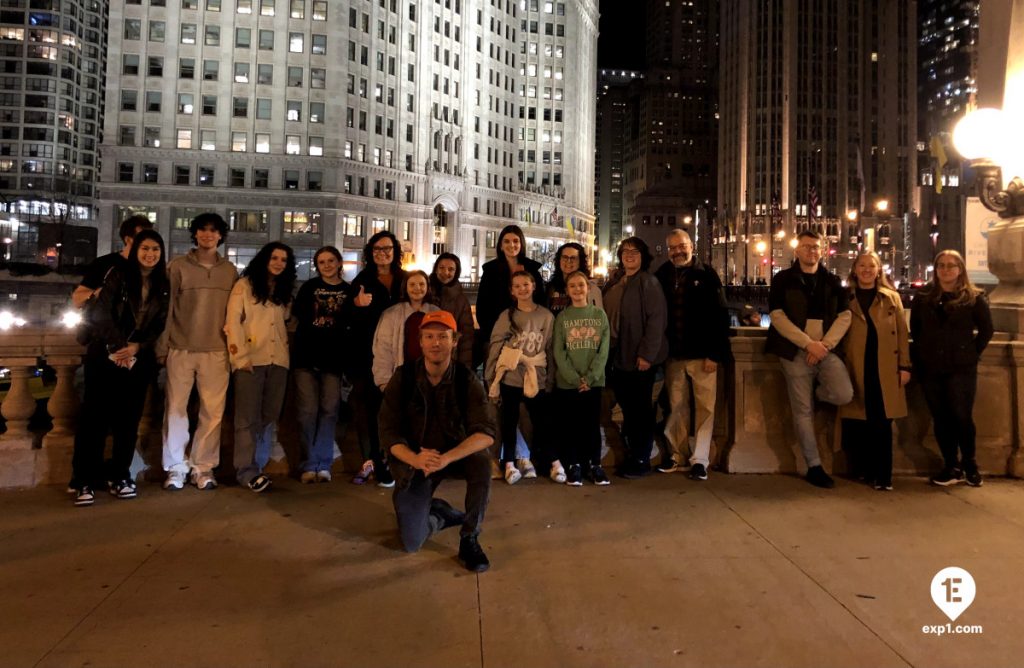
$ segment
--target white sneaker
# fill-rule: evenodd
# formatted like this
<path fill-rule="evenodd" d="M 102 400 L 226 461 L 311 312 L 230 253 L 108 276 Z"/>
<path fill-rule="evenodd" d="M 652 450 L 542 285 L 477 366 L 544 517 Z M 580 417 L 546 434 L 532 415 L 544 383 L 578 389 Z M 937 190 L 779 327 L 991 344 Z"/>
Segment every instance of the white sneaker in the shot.
<path fill-rule="evenodd" d="M 306 484 L 311 484 L 317 482 L 317 472 L 313 471 L 304 471 L 301 475 L 300 479 L 301 483 Z"/>
<path fill-rule="evenodd" d="M 552 464 L 550 473 L 550 477 L 552 481 L 558 484 L 565 484 L 567 479 L 566 473 L 564 467 L 559 463 Z"/>
<path fill-rule="evenodd" d="M 191 475 L 191 483 L 200 490 L 213 490 L 218 486 L 215 478 L 210 471 L 205 472 L 193 471 Z"/>
<path fill-rule="evenodd" d="M 166 490 L 180 490 L 184 488 L 188 476 L 186 472 L 174 469 L 169 472 L 166 479 L 163 484 L 163 488 Z"/>
<path fill-rule="evenodd" d="M 521 458 L 516 461 L 517 468 L 522 472 L 522 476 L 528 479 L 537 477 L 537 473 L 533 464 L 529 458 Z"/>
<path fill-rule="evenodd" d="M 511 462 L 506 465 L 504 478 L 509 485 L 514 485 L 522 479 L 523 475 Z"/>
<path fill-rule="evenodd" d="M 316 478 L 317 482 L 329 483 L 332 479 L 331 472 L 327 470 L 316 471 Z"/>

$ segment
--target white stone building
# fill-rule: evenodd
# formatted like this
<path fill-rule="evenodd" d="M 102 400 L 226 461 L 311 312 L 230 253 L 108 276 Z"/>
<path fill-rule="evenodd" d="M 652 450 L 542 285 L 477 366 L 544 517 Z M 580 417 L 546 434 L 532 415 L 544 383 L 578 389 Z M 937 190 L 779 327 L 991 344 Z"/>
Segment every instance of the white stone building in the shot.
<path fill-rule="evenodd" d="M 389 228 L 405 246 L 407 262 L 426 268 L 445 249 L 462 257 L 464 278 L 475 279 L 480 265 L 492 255 L 498 230 L 514 222 L 524 227 L 533 256 L 539 258 L 570 237 L 567 223 L 575 223 L 573 237 L 593 243 L 593 168 L 597 26 L 597 1 L 477 0 L 136 0 L 111 2 L 105 124 L 99 215 L 101 249 L 113 242 L 112 233 L 122 216 L 141 211 L 153 217 L 176 255 L 188 249 L 188 222 L 199 211 L 216 210 L 230 223 L 227 256 L 243 266 L 266 241 L 281 239 L 295 248 L 305 278 L 314 249 L 330 243 L 344 250 L 347 276 L 354 274 L 359 251 L 373 232 Z"/>

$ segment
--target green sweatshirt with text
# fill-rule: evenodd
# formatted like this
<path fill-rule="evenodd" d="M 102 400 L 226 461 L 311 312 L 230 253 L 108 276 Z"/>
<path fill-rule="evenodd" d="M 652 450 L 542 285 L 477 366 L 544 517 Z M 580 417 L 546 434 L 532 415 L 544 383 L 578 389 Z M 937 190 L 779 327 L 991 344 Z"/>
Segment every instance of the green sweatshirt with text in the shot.
<path fill-rule="evenodd" d="M 610 340 L 609 322 L 606 314 L 601 308 L 589 304 L 582 307 L 570 306 L 564 309 L 556 318 L 554 329 L 554 354 L 556 369 L 556 384 L 559 389 L 577 389 L 582 377 L 590 388 L 605 386 L 605 367 L 608 359 Z"/>

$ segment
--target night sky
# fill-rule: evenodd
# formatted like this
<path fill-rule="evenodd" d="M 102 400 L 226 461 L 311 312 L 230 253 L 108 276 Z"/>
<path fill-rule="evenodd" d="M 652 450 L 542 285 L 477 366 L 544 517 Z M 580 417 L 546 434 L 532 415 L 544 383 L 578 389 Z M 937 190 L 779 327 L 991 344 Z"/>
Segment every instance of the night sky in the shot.
<path fill-rule="evenodd" d="M 645 46 L 643 35 L 645 4 L 644 0 L 600 0 L 600 9 L 598 67 L 612 69 L 642 69 L 644 64 L 644 50 Z"/>

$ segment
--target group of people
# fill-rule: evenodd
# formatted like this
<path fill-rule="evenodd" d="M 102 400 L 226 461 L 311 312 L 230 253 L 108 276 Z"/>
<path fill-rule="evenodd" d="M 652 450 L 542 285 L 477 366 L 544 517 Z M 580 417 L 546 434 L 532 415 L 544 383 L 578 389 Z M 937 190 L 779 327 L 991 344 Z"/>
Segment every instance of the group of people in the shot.
<path fill-rule="evenodd" d="M 124 251 L 99 258 L 72 297 L 87 313 L 80 340 L 86 345 L 84 422 L 76 435 L 72 484 L 76 505 L 90 505 L 103 487 L 118 498 L 133 498 L 138 490 L 129 472 L 145 395 L 161 364 L 167 368 L 163 430 L 164 489 L 216 489 L 221 425 L 229 383 L 234 387 L 234 467 L 236 480 L 258 494 L 273 485 L 265 471 L 289 376 L 294 379 L 302 453 L 302 483 L 331 481 L 336 423 L 345 387 L 364 460 L 351 482 L 390 488 L 404 548 L 415 552 L 434 531 L 461 525 L 460 557 L 470 570 L 483 571 L 489 563 L 477 541 L 494 477 L 511 485 L 537 474 L 536 462 L 555 483 L 607 485 L 600 429 L 603 390 L 607 385 L 622 411 L 624 455 L 617 474 L 634 479 L 650 475 L 655 432 L 655 375 L 663 373 L 667 405 L 661 473 L 686 470 L 693 480 L 708 480 L 719 368 L 730 360 L 730 322 L 721 281 L 713 268 L 697 260 L 689 234 L 676 228 L 667 235 L 668 260 L 652 272 L 653 256 L 643 239 L 630 236 L 617 247 L 618 268 L 601 289 L 591 278 L 585 248 L 572 242 L 557 249 L 553 277 L 545 283 L 539 263 L 527 257 L 524 232 L 513 224 L 500 231 L 495 258 L 483 265 L 475 316 L 460 283 L 461 260 L 448 252 L 438 257 L 431 273 L 403 270 L 399 241 L 387 230 L 372 235 L 363 252 L 363 268 L 350 285 L 342 277 L 342 254 L 331 245 L 317 250 L 313 259 L 317 274 L 296 291 L 295 253 L 280 241 L 266 244 L 241 273 L 217 251 L 228 235 L 227 224 L 217 213 L 203 213 L 191 221 L 192 251 L 167 263 L 164 242 L 145 217 L 128 218 L 120 228 Z M 873 252 L 860 255 L 846 285 L 821 265 L 822 238 L 811 231 L 799 234 L 794 265 L 771 282 L 767 350 L 780 358 L 809 482 L 822 488 L 835 485 L 822 466 L 813 426 L 814 396 L 840 407 L 843 443 L 854 473 L 882 490 L 892 489 L 892 420 L 906 414 L 905 387 L 914 371 L 925 391 L 946 466 L 932 482 L 982 484 L 974 458 L 973 402 L 979 356 L 993 334 L 985 296 L 970 284 L 962 258 L 952 250 L 938 254 L 934 281 L 916 297 L 909 332 L 901 303 Z M 449 477 L 467 480 L 466 512 L 459 511 L 432 494 Z M 190 438 L 188 401 L 194 387 L 199 395 L 198 422 Z M 106 434 L 113 433 L 113 457 L 103 462 Z M 529 414 L 529 425 L 520 423 L 521 407 Z"/>

